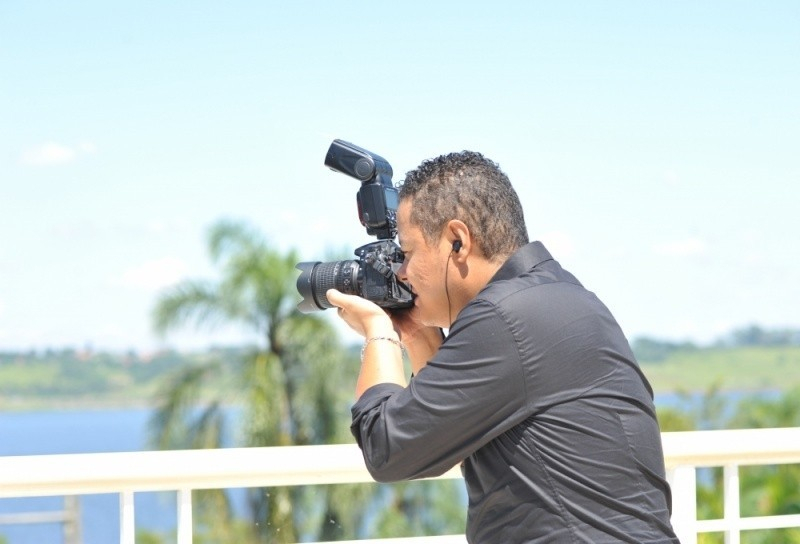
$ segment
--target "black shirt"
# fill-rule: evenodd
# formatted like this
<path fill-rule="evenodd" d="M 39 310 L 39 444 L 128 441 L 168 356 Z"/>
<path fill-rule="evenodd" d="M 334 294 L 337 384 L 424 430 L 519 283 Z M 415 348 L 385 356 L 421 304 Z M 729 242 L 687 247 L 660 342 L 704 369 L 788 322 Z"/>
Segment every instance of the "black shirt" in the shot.
<path fill-rule="evenodd" d="M 469 498 L 467 540 L 474 544 L 605 542 L 658 543 L 678 541 L 670 525 L 670 491 L 666 481 L 661 443 L 651 390 L 613 316 L 603 304 L 552 258 L 542 244 L 534 241 L 516 252 L 500 269 L 483 290 L 461 311 L 438 352 L 405 389 L 393 384 L 379 384 L 368 389 L 353 407 L 352 431 L 362 449 L 368 469 L 377 481 L 394 481 L 439 475 L 461 462 Z"/>

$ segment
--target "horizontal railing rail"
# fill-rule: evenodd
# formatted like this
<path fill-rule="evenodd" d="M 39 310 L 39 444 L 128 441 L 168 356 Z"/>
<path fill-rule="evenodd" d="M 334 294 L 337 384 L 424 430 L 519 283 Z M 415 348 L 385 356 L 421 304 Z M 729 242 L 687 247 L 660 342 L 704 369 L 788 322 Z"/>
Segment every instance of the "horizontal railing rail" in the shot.
<path fill-rule="evenodd" d="M 120 497 L 120 544 L 134 544 L 134 494 L 138 492 L 177 491 L 177 544 L 190 544 L 192 540 L 192 490 L 372 482 L 356 444 L 337 445 L 169 451 L 158 451 L 6 457 L 0 459 L 0 498 L 118 493 Z M 800 463 L 800 428 L 665 433 L 662 436 L 667 470 L 673 493 L 673 523 L 683 544 L 696 544 L 697 532 L 720 531 L 725 532 L 727 544 L 737 544 L 741 530 L 761 528 L 800 527 L 800 516 L 741 517 L 739 507 L 738 470 L 740 466 Z M 719 520 L 697 520 L 696 489 L 696 468 L 724 466 L 724 518 Z M 421 543 L 440 544 L 464 544 L 464 535 L 361 541 L 391 544 Z M 441 478 L 461 478 L 461 472 L 455 467 Z"/>

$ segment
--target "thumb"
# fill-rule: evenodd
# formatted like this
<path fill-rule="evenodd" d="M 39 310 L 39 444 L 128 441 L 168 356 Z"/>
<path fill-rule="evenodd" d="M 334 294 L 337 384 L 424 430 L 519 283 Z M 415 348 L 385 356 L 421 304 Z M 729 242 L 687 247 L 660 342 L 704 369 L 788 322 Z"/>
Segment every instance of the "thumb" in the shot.
<path fill-rule="evenodd" d="M 326 297 L 331 304 L 337 307 L 342 307 L 343 303 L 344 305 L 346 295 L 345 295 L 336 289 L 330 289 L 326 291 Z"/>

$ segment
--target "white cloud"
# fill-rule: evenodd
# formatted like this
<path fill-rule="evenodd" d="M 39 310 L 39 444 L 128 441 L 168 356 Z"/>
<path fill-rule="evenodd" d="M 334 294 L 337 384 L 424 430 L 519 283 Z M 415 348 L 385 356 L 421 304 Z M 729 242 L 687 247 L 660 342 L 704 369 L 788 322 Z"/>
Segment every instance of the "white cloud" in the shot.
<path fill-rule="evenodd" d="M 295 225 L 298 223 L 299 216 L 295 211 L 289 210 L 283 210 L 280 215 L 280 219 L 284 224 Z"/>
<path fill-rule="evenodd" d="M 72 147 L 53 142 L 47 142 L 37 146 L 24 150 L 20 158 L 20 162 L 25 165 L 32 166 L 43 166 L 68 163 L 73 161 L 81 155 L 92 154 L 97 152 L 96 146 L 90 142 L 82 142 Z"/>
<path fill-rule="evenodd" d="M 68 147 L 52 142 L 48 142 L 37 147 L 28 149 L 24 151 L 21 157 L 21 163 L 33 166 L 47 165 L 70 162 L 75 159 L 75 151 Z"/>
<path fill-rule="evenodd" d="M 677 187 L 680 183 L 680 179 L 677 173 L 671 170 L 664 172 L 662 178 L 666 185 L 670 187 Z"/>
<path fill-rule="evenodd" d="M 673 257 L 682 257 L 702 254 L 706 252 L 706 243 L 697 238 L 688 238 L 686 239 L 673 241 L 660 244 L 653 247 L 654 252 L 661 255 Z"/>
<path fill-rule="evenodd" d="M 154 219 L 146 222 L 145 227 L 146 232 L 153 234 L 161 234 L 167 231 L 167 224 L 162 220 Z"/>
<path fill-rule="evenodd" d="M 78 144 L 77 149 L 81 152 L 87 154 L 94 154 L 97 152 L 97 148 L 95 144 L 91 142 L 84 141 Z"/>
<path fill-rule="evenodd" d="M 121 286 L 149 290 L 157 290 L 176 283 L 184 277 L 188 269 L 185 263 L 178 259 L 170 257 L 149 261 L 125 271 L 114 283 Z"/>

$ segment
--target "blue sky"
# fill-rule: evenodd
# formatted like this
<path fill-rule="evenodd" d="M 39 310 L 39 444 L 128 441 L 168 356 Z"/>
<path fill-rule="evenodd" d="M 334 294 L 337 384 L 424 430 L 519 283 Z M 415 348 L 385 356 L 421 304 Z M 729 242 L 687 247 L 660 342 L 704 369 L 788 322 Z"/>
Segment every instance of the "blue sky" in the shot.
<path fill-rule="evenodd" d="M 234 332 L 187 331 L 160 339 L 151 334 L 150 313 L 159 291 L 183 278 L 215 278 L 204 245 L 208 228 L 221 218 L 244 220 L 259 228 L 280 250 L 297 249 L 305 260 L 324 259 L 327 251 L 351 249 L 370 241 L 355 217 L 356 181 L 323 168 L 323 157 L 332 138 L 343 138 L 388 158 L 398 179 L 424 159 L 459 149 L 478 150 L 502 165 L 521 195 L 531 238 L 543 240 L 562 263 L 606 302 L 628 335 L 704 342 L 740 326 L 800 327 L 800 98 L 800 2 L 632 2 L 305 2 L 30 2 L 6 0 L 0 4 L 0 349 L 83 347 L 148 350 L 167 345 L 190 349 L 239 339 Z"/>

